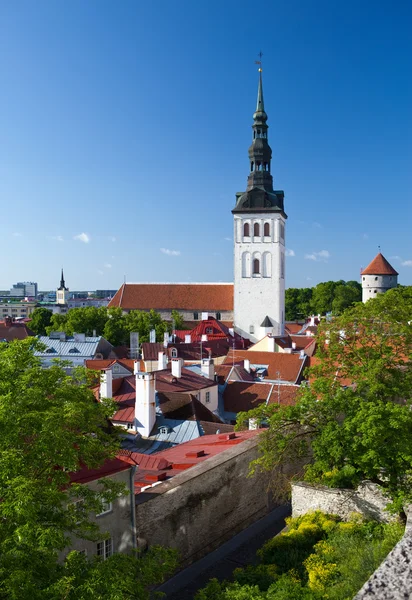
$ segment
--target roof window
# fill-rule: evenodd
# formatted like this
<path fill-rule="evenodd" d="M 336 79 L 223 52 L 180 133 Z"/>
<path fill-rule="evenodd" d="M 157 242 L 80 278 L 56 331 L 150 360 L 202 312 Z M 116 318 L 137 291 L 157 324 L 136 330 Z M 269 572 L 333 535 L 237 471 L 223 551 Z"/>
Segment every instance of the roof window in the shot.
<path fill-rule="evenodd" d="M 71 353 L 80 353 L 80 351 L 75 347 L 71 348 L 70 348 L 68 352 Z"/>

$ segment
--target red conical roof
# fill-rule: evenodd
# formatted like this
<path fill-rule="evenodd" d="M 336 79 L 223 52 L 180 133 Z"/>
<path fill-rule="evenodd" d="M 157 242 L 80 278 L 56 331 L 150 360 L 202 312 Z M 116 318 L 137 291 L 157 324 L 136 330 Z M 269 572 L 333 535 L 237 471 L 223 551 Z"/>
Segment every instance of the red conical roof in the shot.
<path fill-rule="evenodd" d="M 365 269 L 361 273 L 361 275 L 393 275 L 397 276 L 398 272 L 395 270 L 381 253 L 378 253 L 377 255 Z"/>

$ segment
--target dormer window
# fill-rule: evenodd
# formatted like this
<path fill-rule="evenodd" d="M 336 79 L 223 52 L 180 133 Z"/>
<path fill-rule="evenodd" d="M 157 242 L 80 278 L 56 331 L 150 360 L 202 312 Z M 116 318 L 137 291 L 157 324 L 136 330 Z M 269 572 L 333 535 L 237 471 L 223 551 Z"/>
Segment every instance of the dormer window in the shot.
<path fill-rule="evenodd" d="M 173 358 L 177 358 L 178 356 L 178 352 L 176 348 L 172 348 L 171 351 L 171 357 Z"/>
<path fill-rule="evenodd" d="M 213 332 L 213 328 L 211 327 L 207 327 L 205 331 L 206 331 L 206 334 L 212 334 Z"/>
<path fill-rule="evenodd" d="M 50 348 L 49 348 L 44 352 L 49 353 L 56 353 L 56 350 L 52 347 Z"/>
<path fill-rule="evenodd" d="M 68 350 L 70 351 L 67 352 L 72 353 L 80 353 L 80 351 L 75 347 Z"/>
<path fill-rule="evenodd" d="M 160 426 L 159 429 L 159 434 L 164 435 L 168 435 L 169 431 L 169 427 L 165 426 Z"/>

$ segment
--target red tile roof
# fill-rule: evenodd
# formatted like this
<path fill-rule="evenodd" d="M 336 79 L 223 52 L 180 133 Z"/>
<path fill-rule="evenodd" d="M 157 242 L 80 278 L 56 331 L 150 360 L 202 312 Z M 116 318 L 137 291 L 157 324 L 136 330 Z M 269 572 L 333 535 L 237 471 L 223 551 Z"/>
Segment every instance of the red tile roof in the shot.
<path fill-rule="evenodd" d="M 171 419 L 182 420 L 192 420 L 221 423 L 221 420 L 196 398 L 196 397 L 188 393 L 170 392 L 168 393 L 158 393 L 159 406 L 164 416 Z"/>
<path fill-rule="evenodd" d="M 120 457 L 116 457 L 105 461 L 100 467 L 93 469 L 85 466 L 73 473 L 70 473 L 70 483 L 79 483 L 83 484 L 95 480 L 126 470 L 130 468 L 130 464 Z"/>
<path fill-rule="evenodd" d="M 233 311 L 233 284 L 229 283 L 192 284 L 188 283 L 166 283 L 164 284 L 123 284 L 110 302 L 108 307 L 120 307 L 125 310 L 162 310 L 171 309 L 191 311 Z"/>
<path fill-rule="evenodd" d="M 182 376 L 179 378 L 174 377 L 171 372 L 171 366 L 169 362 L 168 368 L 155 372 L 155 383 L 156 391 L 165 393 L 172 392 L 192 392 L 217 385 L 214 381 L 197 374 L 190 370 L 183 367 L 181 371 Z"/>
<path fill-rule="evenodd" d="M 86 368 L 93 370 L 103 370 L 107 369 L 111 367 L 115 364 L 120 364 L 132 373 L 133 373 L 134 369 L 134 365 L 135 361 L 132 359 L 92 359 L 84 361 Z M 139 372 L 142 366 L 144 369 L 144 364 L 142 361 L 138 361 L 139 363 Z"/>
<path fill-rule="evenodd" d="M 12 341 L 16 339 L 20 340 L 25 339 L 30 336 L 35 336 L 34 332 L 30 330 L 26 323 L 22 322 L 17 322 L 13 321 L 9 324 L 4 321 L 0 321 L 0 340 Z"/>
<path fill-rule="evenodd" d="M 270 404 L 293 405 L 296 400 L 296 396 L 301 386 L 289 385 L 281 385 L 265 383 L 249 383 L 234 381 L 229 381 L 223 393 L 225 411 L 230 412 L 237 413 L 241 411 L 249 411 L 265 402 Z"/>
<path fill-rule="evenodd" d="M 303 322 L 299 323 L 293 322 L 289 322 L 291 323 L 285 323 L 285 332 L 293 335 L 299 333 L 305 323 Z"/>
<path fill-rule="evenodd" d="M 398 275 L 398 272 L 395 270 L 381 253 L 378 253 L 377 255 L 370 263 L 361 273 L 361 275 Z"/>
<path fill-rule="evenodd" d="M 236 363 L 248 358 L 251 364 L 263 365 L 267 365 L 268 375 L 268 379 L 276 380 L 280 378 L 283 381 L 287 381 L 293 383 L 299 383 L 301 376 L 302 367 L 305 363 L 306 357 L 302 360 L 298 354 L 289 354 L 277 352 L 259 352 L 243 350 L 235 350 L 233 355 L 232 349 L 224 361 L 224 364 L 232 364 L 234 359 Z"/>

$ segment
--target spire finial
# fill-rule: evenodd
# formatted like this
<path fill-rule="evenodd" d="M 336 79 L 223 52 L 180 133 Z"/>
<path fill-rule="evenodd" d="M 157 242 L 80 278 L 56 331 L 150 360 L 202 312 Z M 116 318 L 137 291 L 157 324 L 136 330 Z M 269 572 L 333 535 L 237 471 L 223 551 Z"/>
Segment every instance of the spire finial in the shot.
<path fill-rule="evenodd" d="M 256 109 L 255 113 L 264 113 L 264 101 L 263 96 L 262 73 L 262 59 L 263 53 L 260 51 L 258 55 L 260 59 L 254 62 L 259 65 L 258 71 L 259 73 L 259 77 L 258 92 Z"/>

